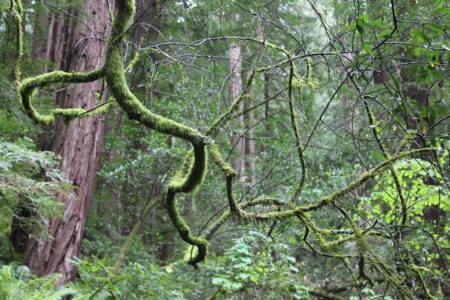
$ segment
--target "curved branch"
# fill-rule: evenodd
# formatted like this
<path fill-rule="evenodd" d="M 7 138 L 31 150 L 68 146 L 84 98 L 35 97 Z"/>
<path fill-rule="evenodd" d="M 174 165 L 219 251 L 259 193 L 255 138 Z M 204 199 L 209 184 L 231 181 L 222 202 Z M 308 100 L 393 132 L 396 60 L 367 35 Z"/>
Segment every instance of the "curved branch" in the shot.
<path fill-rule="evenodd" d="M 36 90 L 62 84 L 65 85 L 72 83 L 83 83 L 95 81 L 105 76 L 105 72 L 104 67 L 87 73 L 71 73 L 60 71 L 55 71 L 48 73 L 25 79 L 20 83 L 18 91 L 19 91 L 21 102 L 26 114 L 35 122 L 39 124 L 46 125 L 53 123 L 56 115 L 61 115 L 69 119 L 72 119 L 78 117 L 91 115 L 107 109 L 108 105 L 104 106 L 100 109 L 93 110 L 88 112 L 84 109 L 76 108 L 61 109 L 61 108 L 54 109 L 47 115 L 42 115 L 33 107 L 32 102 L 33 95 Z"/>
<path fill-rule="evenodd" d="M 235 203 L 232 194 L 231 184 L 227 181 L 227 186 L 228 198 L 231 203 L 230 206 L 236 209 L 237 213 L 241 216 L 252 220 L 263 221 L 281 219 L 292 217 L 298 214 L 317 210 L 332 203 L 337 199 L 347 194 L 374 177 L 379 173 L 390 166 L 396 160 L 421 152 L 433 151 L 435 149 L 430 147 L 431 148 L 424 148 L 403 152 L 389 158 L 363 174 L 360 178 L 356 180 L 344 187 L 328 195 L 323 197 L 315 203 L 307 206 L 297 206 L 285 211 L 277 211 L 259 214 L 255 213 L 247 213 L 241 210 L 241 206 Z"/>
<path fill-rule="evenodd" d="M 205 176 L 207 166 L 206 145 L 210 143 L 208 138 L 196 130 L 192 128 L 156 114 L 145 107 L 130 90 L 126 82 L 124 72 L 124 66 L 122 62 L 122 44 L 124 35 L 127 29 L 127 25 L 135 10 L 135 0 L 117 0 L 117 13 L 114 19 L 110 36 L 108 40 L 105 65 L 106 75 L 106 81 L 114 98 L 127 114 L 129 118 L 135 120 L 153 130 L 189 141 L 193 147 L 193 151 L 189 152 L 182 167 L 169 184 L 166 197 L 167 209 L 173 224 L 184 241 L 197 248 L 194 257 L 189 258 L 189 263 L 195 266 L 199 262 L 203 261 L 206 256 L 207 250 L 207 241 L 202 238 L 197 238 L 192 235 L 190 228 L 186 223 L 180 214 L 176 206 L 176 194 L 181 192 L 186 193 L 194 191 L 202 182 Z"/>

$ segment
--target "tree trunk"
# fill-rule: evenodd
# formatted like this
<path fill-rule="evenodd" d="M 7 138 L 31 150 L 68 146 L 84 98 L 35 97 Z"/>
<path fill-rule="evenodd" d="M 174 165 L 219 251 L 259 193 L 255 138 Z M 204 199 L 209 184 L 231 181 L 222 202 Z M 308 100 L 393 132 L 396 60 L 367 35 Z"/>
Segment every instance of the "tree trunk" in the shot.
<path fill-rule="evenodd" d="M 40 276 L 56 272 L 63 274 L 57 284 L 63 284 L 73 279 L 78 272 L 69 260 L 79 256 L 85 224 L 93 190 L 95 173 L 98 166 L 103 140 L 104 119 L 100 115 L 73 120 L 66 124 L 61 118 L 55 123 L 55 132 L 52 144 L 52 150 L 63 158 L 59 168 L 66 173 L 74 186 L 76 196 L 57 195 L 57 199 L 65 204 L 64 217 L 51 219 L 49 225 L 49 233 L 53 236 L 52 240 L 38 241 L 31 237 L 28 239 L 24 256 L 24 263 L 29 266 L 33 273 Z M 69 13 L 83 20 L 83 24 L 65 14 L 61 19 L 52 21 L 52 41 L 51 58 L 55 59 L 56 66 L 65 71 L 86 72 L 100 67 L 104 64 L 102 54 L 105 44 L 104 39 L 106 35 L 108 19 L 107 7 L 102 1 L 86 0 L 80 9 Z M 58 93 L 56 99 L 57 105 L 64 108 L 75 107 L 90 109 L 96 106 L 98 101 L 97 93 L 102 93 L 103 83 L 98 81 L 93 83 L 78 84 Z"/>
<path fill-rule="evenodd" d="M 255 166 L 256 153 L 255 148 L 255 141 L 253 135 L 254 118 L 253 109 L 244 114 L 243 119 L 244 117 L 244 123 L 246 131 L 244 141 L 244 150 L 245 168 L 247 172 L 246 176 L 249 177 L 248 180 L 253 186 L 256 182 L 256 179 L 253 173 Z M 246 111 L 252 107 L 252 102 L 251 98 L 245 98 L 244 107 L 244 111 Z"/>
<path fill-rule="evenodd" d="M 252 107 L 251 99 L 245 98 L 240 104 L 238 111 L 240 113 L 239 117 L 235 123 L 239 128 L 238 133 L 232 136 L 231 139 L 238 152 L 238 156 L 236 160 L 236 170 L 241 182 L 247 181 L 253 184 L 255 181 L 254 176 L 248 173 L 254 170 L 255 150 L 255 143 L 253 139 L 253 128 L 254 118 L 253 111 L 250 111 L 244 114 L 242 113 Z M 230 84 L 230 102 L 234 101 L 240 96 L 243 91 L 241 55 L 241 49 L 239 45 L 232 43 L 229 50 L 230 60 L 231 81 Z"/>
<path fill-rule="evenodd" d="M 230 64 L 231 78 L 229 90 L 230 102 L 234 102 L 241 94 L 243 89 L 241 71 L 241 49 L 239 45 L 232 43 L 229 48 Z M 232 135 L 231 140 L 233 144 L 237 150 L 238 154 L 236 161 L 236 166 L 235 166 L 238 176 L 242 179 L 244 175 L 246 166 L 244 157 L 245 153 L 245 142 L 241 136 L 244 123 L 244 118 L 242 113 L 236 121 L 235 124 L 239 129 L 237 134 Z M 238 111 L 240 113 L 243 111 L 244 107 L 243 101 L 241 101 Z"/>

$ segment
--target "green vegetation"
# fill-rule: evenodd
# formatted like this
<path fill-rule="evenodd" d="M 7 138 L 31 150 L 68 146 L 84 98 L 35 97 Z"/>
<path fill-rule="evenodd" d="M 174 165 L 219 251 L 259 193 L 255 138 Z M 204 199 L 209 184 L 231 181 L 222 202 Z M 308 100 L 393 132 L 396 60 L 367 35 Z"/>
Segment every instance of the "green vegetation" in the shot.
<path fill-rule="evenodd" d="M 153 1 L 116 0 L 114 8 L 105 2 L 106 30 L 61 45 L 50 43 L 62 23 L 76 33 L 86 20 L 101 19 L 102 12 L 78 9 L 84 1 L 36 1 L 0 1 L 0 299 L 445 299 L 450 296 L 449 250 L 450 183 L 449 23 L 450 7 L 448 1 L 330 1 L 326 0 L 272 1 Z M 51 254 L 46 270 L 36 270 L 27 258 L 48 240 L 60 241 L 51 234 L 52 221 L 61 218 L 63 225 L 82 217 L 69 215 L 73 205 L 61 202 L 65 195 L 80 202 L 89 219 L 76 223 L 74 236 L 83 236 L 81 249 L 61 264 L 65 267 L 75 265 L 79 274 L 69 283 L 57 281 L 64 276 L 51 272 Z M 101 161 L 80 169 L 48 150 L 58 149 L 58 133 L 69 141 L 77 136 L 69 125 L 84 126 L 80 119 L 107 124 L 98 147 L 103 149 Z M 78 44 L 103 42 L 105 49 L 97 58 L 104 66 L 83 72 L 52 70 L 70 63 L 58 61 L 58 51 L 79 51 Z M 62 93 L 95 81 L 102 81 L 102 91 L 88 91 L 79 97 L 96 97 L 95 108 L 60 106 Z M 85 182 L 73 179 L 76 173 L 97 168 L 94 191 L 85 195 L 78 191 Z M 66 146 L 77 150 L 94 145 L 94 141 Z M 231 45 L 238 50 L 238 63 L 232 61 Z M 39 242 L 30 251 L 30 238 Z M 46 43 L 39 52 L 39 39 Z"/>

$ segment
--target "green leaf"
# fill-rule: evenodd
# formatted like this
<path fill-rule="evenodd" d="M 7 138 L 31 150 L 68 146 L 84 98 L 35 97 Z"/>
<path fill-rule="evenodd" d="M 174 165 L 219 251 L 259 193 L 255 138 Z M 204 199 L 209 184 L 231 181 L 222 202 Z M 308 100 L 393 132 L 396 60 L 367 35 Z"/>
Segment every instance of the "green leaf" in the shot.
<path fill-rule="evenodd" d="M 435 3 L 435 7 L 438 8 L 442 7 L 444 3 L 444 1 L 442 0 L 437 0 Z"/>
<path fill-rule="evenodd" d="M 240 273 L 237 277 L 237 278 L 245 281 L 246 280 L 249 278 L 250 278 L 251 275 L 247 273 Z"/>
<path fill-rule="evenodd" d="M 450 14 L 450 8 L 447 8 L 443 7 L 437 10 L 439 13 L 447 14 Z"/>
<path fill-rule="evenodd" d="M 372 49 L 370 48 L 372 48 L 371 44 L 367 42 L 363 42 L 363 44 L 362 45 L 365 51 L 368 55 L 371 55 L 372 53 Z"/>
<path fill-rule="evenodd" d="M 391 34 L 392 30 L 383 30 L 381 33 L 377 34 L 377 37 L 385 37 Z"/>
<path fill-rule="evenodd" d="M 295 245 L 297 244 L 297 240 L 292 236 L 290 236 L 287 238 L 287 242 L 291 244 Z"/>
<path fill-rule="evenodd" d="M 416 38 L 420 40 L 425 41 L 429 43 L 431 42 L 431 39 L 423 32 L 418 30 L 415 30 L 411 31 L 411 36 L 412 38 Z"/>
<path fill-rule="evenodd" d="M 161 267 L 168 273 L 173 273 L 173 264 L 169 264 L 169 265 Z"/>
<path fill-rule="evenodd" d="M 372 26 L 382 27 L 383 25 L 381 18 L 379 18 L 375 20 L 368 23 L 371 27 Z"/>
<path fill-rule="evenodd" d="M 426 24 L 426 28 L 427 27 L 438 32 L 444 32 L 445 28 L 443 26 L 436 24 Z"/>
<path fill-rule="evenodd" d="M 368 288 L 364 288 L 362 291 L 363 293 L 368 294 L 373 296 L 376 295 L 374 291 L 372 289 Z"/>
<path fill-rule="evenodd" d="M 355 30 L 356 28 L 356 24 L 351 24 L 353 25 L 346 25 L 343 27 L 349 30 Z"/>
<path fill-rule="evenodd" d="M 380 152 L 376 151 L 373 151 L 374 154 L 378 159 L 383 160 L 385 159 L 384 155 Z"/>
<path fill-rule="evenodd" d="M 212 279 L 212 283 L 213 285 L 222 286 L 227 282 L 229 282 L 229 280 L 224 278 L 216 277 Z"/>
<path fill-rule="evenodd" d="M 369 19 L 369 16 L 365 14 L 366 15 L 361 15 L 358 21 L 361 20 L 363 22 L 367 23 Z"/>
<path fill-rule="evenodd" d="M 414 49 L 414 54 L 417 56 L 421 56 L 422 48 L 418 47 L 417 47 L 415 48 Z"/>

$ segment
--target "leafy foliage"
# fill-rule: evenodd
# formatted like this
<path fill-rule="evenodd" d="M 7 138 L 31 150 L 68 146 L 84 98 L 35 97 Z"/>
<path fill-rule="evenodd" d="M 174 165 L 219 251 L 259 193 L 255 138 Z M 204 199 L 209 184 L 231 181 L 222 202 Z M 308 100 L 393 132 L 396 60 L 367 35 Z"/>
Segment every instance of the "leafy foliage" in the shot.
<path fill-rule="evenodd" d="M 57 169 L 57 157 L 51 152 L 36 151 L 33 143 L 29 138 L 18 139 L 15 143 L 0 141 L 0 194 L 1 200 L 0 204 L 1 210 L 0 226 L 1 232 L 1 256 L 10 256 L 8 236 L 10 233 L 11 223 L 13 214 L 23 228 L 28 228 L 29 232 L 37 237 L 48 238 L 46 229 L 49 218 L 60 215 L 62 204 L 55 201 L 55 193 L 70 193 L 71 189 L 71 185 L 66 180 L 64 175 Z M 21 218 L 19 210 L 26 210 L 34 217 L 28 218 Z"/>
<path fill-rule="evenodd" d="M 216 296 L 223 295 L 231 299 L 239 299 L 249 297 L 253 295 L 262 294 L 269 299 L 279 297 L 294 299 L 311 299 L 308 293 L 308 285 L 300 279 L 307 274 L 301 271 L 302 266 L 298 263 L 296 258 L 291 256 L 292 249 L 287 243 L 272 243 L 267 236 L 257 232 L 250 231 L 241 237 L 233 239 L 231 247 L 215 262 L 216 266 L 213 270 L 215 274 L 212 280 L 212 284 L 219 287 Z"/>
<path fill-rule="evenodd" d="M 59 276 L 57 273 L 46 277 L 38 278 L 32 275 L 27 266 L 4 265 L 0 267 L 0 299 L 5 300 L 11 300 L 15 299 L 22 300 L 28 299 L 35 300 L 43 299 L 58 300 L 65 298 L 63 297 L 72 294 L 73 290 L 65 287 L 61 287 L 55 290 L 54 284 Z"/>
<path fill-rule="evenodd" d="M 72 299 L 166 299 L 185 299 L 176 278 L 164 269 L 151 263 L 147 263 L 143 265 L 137 262 L 130 262 L 124 268 L 118 269 L 108 265 L 105 260 L 86 260 L 76 263 L 81 273 L 81 280 L 69 285 L 70 288 L 75 291 L 72 295 Z"/>

